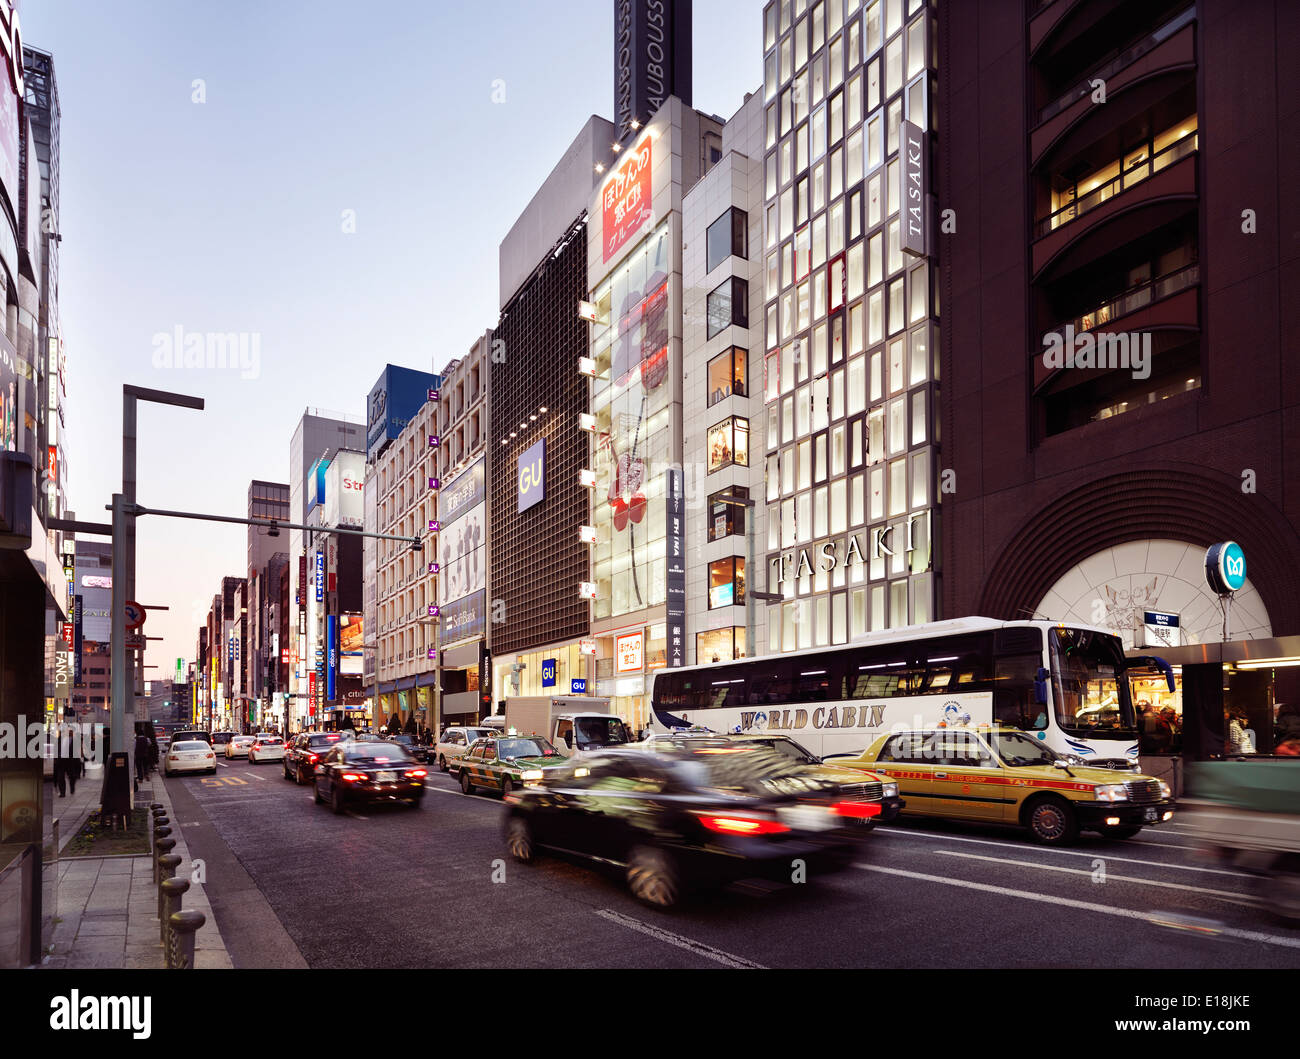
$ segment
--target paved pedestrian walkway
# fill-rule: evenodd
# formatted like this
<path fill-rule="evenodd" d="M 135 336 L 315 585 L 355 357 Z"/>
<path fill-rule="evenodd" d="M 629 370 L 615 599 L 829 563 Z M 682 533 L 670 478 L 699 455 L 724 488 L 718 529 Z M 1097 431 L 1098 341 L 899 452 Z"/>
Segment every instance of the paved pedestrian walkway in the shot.
<path fill-rule="evenodd" d="M 63 968 L 160 968 L 165 965 L 157 909 L 158 889 L 153 880 L 152 858 L 148 855 L 121 855 L 101 857 L 60 857 L 57 863 L 57 916 L 52 945 L 41 966 Z M 182 832 L 173 819 L 171 837 L 177 840 L 172 852 L 182 857 L 176 877 L 191 879 L 191 886 L 183 900 L 183 907 L 204 913 L 205 923 L 196 935 L 195 964 L 196 968 L 229 968 L 233 966 L 201 881 L 194 880 L 194 868 Z M 60 853 L 99 804 L 103 767 L 92 767 L 77 785 L 76 793 L 60 799 L 51 787 L 59 830 Z M 172 816 L 164 779 L 156 775 L 141 785 L 136 795 L 136 806 L 161 802 Z"/>

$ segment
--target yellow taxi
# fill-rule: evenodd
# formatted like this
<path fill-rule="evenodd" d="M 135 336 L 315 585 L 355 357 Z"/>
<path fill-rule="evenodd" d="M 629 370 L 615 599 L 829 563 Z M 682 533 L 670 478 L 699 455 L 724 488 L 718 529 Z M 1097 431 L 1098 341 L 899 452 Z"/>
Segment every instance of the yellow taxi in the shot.
<path fill-rule="evenodd" d="M 1041 845 L 1061 845 L 1071 843 L 1081 830 L 1092 830 L 1113 838 L 1131 838 L 1144 827 L 1170 820 L 1173 814 L 1172 791 L 1166 783 L 1150 776 L 1078 766 L 1018 729 L 998 726 L 938 727 L 894 731 L 875 740 L 858 758 L 836 759 L 835 765 L 876 773 L 897 781 L 908 815 L 1010 825 L 1026 828 Z"/>

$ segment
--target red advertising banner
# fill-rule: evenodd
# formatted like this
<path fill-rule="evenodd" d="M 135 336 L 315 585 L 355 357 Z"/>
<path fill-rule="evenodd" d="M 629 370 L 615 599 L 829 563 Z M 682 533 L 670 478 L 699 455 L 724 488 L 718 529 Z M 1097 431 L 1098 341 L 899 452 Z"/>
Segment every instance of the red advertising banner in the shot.
<path fill-rule="evenodd" d="M 309 716 L 315 716 L 316 690 L 316 675 L 313 671 L 308 674 L 308 689 L 309 711 Z"/>
<path fill-rule="evenodd" d="M 606 183 L 602 191 L 602 231 L 604 246 L 604 261 L 608 262 L 629 240 L 652 215 L 651 184 L 652 141 L 647 135 L 625 159 Z"/>
<path fill-rule="evenodd" d="M 61 623 L 61 639 L 65 644 L 68 651 L 74 650 L 75 628 L 74 623 L 69 622 L 65 623 Z"/>
<path fill-rule="evenodd" d="M 47 476 L 49 481 L 53 483 L 57 483 L 58 477 L 58 464 L 57 447 L 52 445 L 48 446 L 47 465 Z"/>

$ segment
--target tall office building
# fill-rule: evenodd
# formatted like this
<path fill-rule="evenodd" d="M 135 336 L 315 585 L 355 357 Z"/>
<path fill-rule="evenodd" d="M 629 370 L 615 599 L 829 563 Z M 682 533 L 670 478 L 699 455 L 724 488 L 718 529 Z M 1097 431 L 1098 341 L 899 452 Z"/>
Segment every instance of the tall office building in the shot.
<path fill-rule="evenodd" d="M 1300 385 L 1285 317 L 1300 295 L 1295 265 L 1300 245 L 1286 146 L 1298 142 L 1300 100 L 1294 63 L 1276 44 L 1300 34 L 1300 12 L 1293 3 L 1180 0 L 1120 5 L 1059 1 L 1026 6 L 1017 18 L 994 6 L 947 4 L 939 8 L 937 110 L 942 117 L 939 205 L 955 217 L 955 232 L 940 235 L 946 326 L 940 347 L 945 379 L 940 415 L 952 487 L 945 504 L 943 611 L 1008 618 L 1031 615 L 1107 626 L 1139 654 L 1148 646 L 1182 666 L 1176 693 L 1150 680 L 1137 696 L 1182 712 L 1189 675 L 1205 728 L 1189 719 L 1182 730 L 1204 753 L 1223 748 L 1223 707 L 1241 704 L 1262 750 L 1271 746 L 1270 705 L 1300 697 Z M 1225 611 L 1204 578 L 1207 545 L 1238 541 L 1246 558 L 1246 581 Z"/>
<path fill-rule="evenodd" d="M 489 569 L 493 691 L 497 702 L 511 695 L 569 693 L 575 680 L 592 682 L 591 655 L 582 651 L 590 630 L 589 602 L 580 595 L 581 584 L 590 580 L 588 547 L 578 536 L 589 517 L 589 495 L 580 473 L 589 466 L 588 440 L 580 419 L 588 411 L 586 379 L 579 373 L 579 361 L 588 355 L 586 325 L 578 313 L 589 289 L 587 235 L 589 198 L 615 137 L 611 122 L 592 116 L 511 228 L 500 248 L 500 318 L 494 331 L 490 375 L 492 410 L 488 443 L 493 467 L 489 489 Z"/>
<path fill-rule="evenodd" d="M 293 609 L 289 624 L 290 673 L 286 720 L 291 731 L 303 726 L 323 703 L 316 685 L 322 659 L 315 654 L 322 649 L 316 627 L 316 603 L 323 602 L 326 551 L 321 537 L 299 529 L 289 531 L 288 549 L 291 605 Z M 365 424 L 360 417 L 307 408 L 296 425 L 290 445 L 290 513 L 292 521 L 307 525 L 323 473 L 333 455 L 340 449 L 364 452 L 366 444 Z M 315 599 L 318 586 L 322 600 Z"/>
<path fill-rule="evenodd" d="M 279 570 L 288 561 L 288 530 L 279 530 L 275 535 L 265 526 L 249 526 L 247 533 L 247 651 L 243 661 L 243 682 L 251 708 L 249 724 L 279 728 L 269 721 L 270 712 L 282 713 L 283 689 L 277 678 L 280 662 L 280 647 L 278 627 L 274 619 L 278 604 Z M 290 488 L 288 484 L 255 480 L 250 482 L 247 498 L 247 517 L 290 522 Z M 278 703 L 271 697 L 277 688 L 281 692 Z"/>

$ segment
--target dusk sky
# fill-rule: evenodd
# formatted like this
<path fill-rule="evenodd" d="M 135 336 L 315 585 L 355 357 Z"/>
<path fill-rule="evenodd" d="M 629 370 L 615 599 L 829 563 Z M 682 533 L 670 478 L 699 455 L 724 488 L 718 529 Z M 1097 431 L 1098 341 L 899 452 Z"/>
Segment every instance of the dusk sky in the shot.
<path fill-rule="evenodd" d="M 290 434 L 306 406 L 362 416 L 366 395 L 386 362 L 437 371 L 498 319 L 498 244 L 588 117 L 613 111 L 613 5 L 610 1 L 493 3 L 117 2 L 27 0 L 20 9 L 26 44 L 54 54 L 61 111 L 60 309 L 68 368 L 66 444 L 69 503 L 78 518 L 107 522 L 105 506 L 120 486 L 121 386 L 126 382 L 202 396 L 205 412 L 141 405 L 138 500 L 148 506 L 243 516 L 250 479 L 288 481 Z M 241 527 L 147 518 L 139 521 L 138 600 L 172 608 L 150 618 L 149 677 L 171 675 L 177 659 L 193 660 L 197 627 L 225 575 L 246 576 L 246 531 Z M 761 80 L 761 3 L 757 0 L 695 0 L 694 106 L 727 119 Z M 249 368 L 158 368 L 178 327 L 184 333 L 244 333 L 259 354 Z"/>

